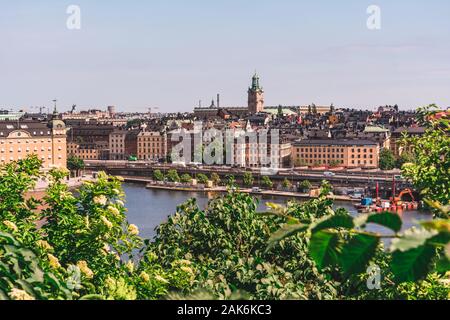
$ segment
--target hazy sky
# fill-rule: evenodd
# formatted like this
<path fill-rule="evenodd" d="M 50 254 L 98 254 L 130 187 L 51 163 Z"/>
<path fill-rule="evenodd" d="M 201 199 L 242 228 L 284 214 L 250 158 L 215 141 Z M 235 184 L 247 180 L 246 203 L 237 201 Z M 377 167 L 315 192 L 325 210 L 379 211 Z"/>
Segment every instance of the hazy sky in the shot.
<path fill-rule="evenodd" d="M 149 107 L 158 107 L 164 112 L 191 110 L 201 99 L 206 106 L 220 91 L 222 106 L 246 105 L 248 87 L 253 73 L 257 69 L 265 90 L 266 105 L 302 105 L 311 103 L 362 108 L 398 103 L 402 108 L 410 108 L 434 102 L 445 108 L 450 105 L 450 0 L 380 0 L 376 1 L 354 0 L 305 1 L 297 0 L 77 0 L 66 1 L 62 0 L 0 0 L 0 107 L 25 108 L 32 106 L 49 106 L 56 97 L 61 110 L 66 110 L 71 106 L 104 108 L 108 105 L 116 105 L 119 111 L 145 111 Z M 66 28 L 67 7 L 73 4 L 81 7 L 81 30 L 70 30 Z M 373 4 L 381 7 L 381 30 L 369 30 L 366 26 L 368 6 Z"/>

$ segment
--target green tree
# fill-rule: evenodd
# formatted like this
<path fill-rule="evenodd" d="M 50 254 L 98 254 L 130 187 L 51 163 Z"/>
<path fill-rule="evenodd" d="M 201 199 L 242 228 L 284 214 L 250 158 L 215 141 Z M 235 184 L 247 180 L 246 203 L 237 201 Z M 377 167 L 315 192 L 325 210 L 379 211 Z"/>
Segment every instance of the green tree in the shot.
<path fill-rule="evenodd" d="M 74 173 L 77 178 L 80 174 L 80 171 L 84 169 L 85 168 L 85 164 L 83 159 L 73 156 L 69 156 L 67 160 L 67 167 L 70 171 Z"/>
<path fill-rule="evenodd" d="M 303 192 L 309 192 L 312 188 L 313 187 L 311 183 L 309 182 L 311 181 L 305 180 L 300 183 L 300 188 L 302 191 Z"/>
<path fill-rule="evenodd" d="M 274 188 L 273 187 L 273 183 L 269 176 L 263 176 L 262 179 L 261 183 L 263 187 L 270 189 Z"/>
<path fill-rule="evenodd" d="M 410 152 L 403 152 L 399 157 L 396 162 L 396 166 L 397 168 L 402 169 L 403 165 L 407 163 L 413 163 L 415 160 L 415 156 Z"/>
<path fill-rule="evenodd" d="M 227 175 L 226 177 L 227 181 L 226 183 L 228 187 L 235 187 L 236 185 L 236 180 L 234 175 Z"/>
<path fill-rule="evenodd" d="M 143 241 L 139 236 L 139 229 L 125 220 L 124 194 L 121 188 L 122 178 L 108 176 L 104 173 L 99 173 L 96 181 L 86 182 L 73 194 L 63 180 L 67 177 L 69 171 L 53 169 L 50 173 L 40 172 L 42 162 L 35 156 L 31 156 L 26 159 L 3 166 L 0 175 L 0 273 L 0 299 L 117 299 L 153 299 L 160 298 L 168 293 L 169 287 L 184 290 L 192 286 L 191 272 L 180 270 L 179 265 L 164 268 L 157 262 L 157 258 L 150 253 L 142 255 L 138 253 L 143 247 Z M 37 200 L 31 191 L 36 181 L 44 176 L 51 182 L 44 195 Z M 37 229 L 37 221 L 41 221 L 41 225 Z"/>
<path fill-rule="evenodd" d="M 341 283 L 350 295 L 366 297 L 371 296 L 354 289 L 367 280 L 367 268 L 372 264 L 378 265 L 386 278 L 383 283 L 387 284 L 381 296 L 395 299 L 399 297 L 410 299 L 426 298 L 448 299 L 450 289 L 444 276 L 450 269 L 450 226 L 448 202 L 449 186 L 448 174 L 440 174 L 448 170 L 449 124 L 448 118 L 438 116 L 427 108 L 419 110 L 419 115 L 428 122 L 429 130 L 421 137 L 407 138 L 416 155 L 414 163 L 403 164 L 403 174 L 423 189 L 424 198 L 443 218 L 419 223 L 418 227 L 402 232 L 403 222 L 398 214 L 387 212 L 353 217 L 343 210 L 328 210 L 325 217 L 307 222 L 288 215 L 284 215 L 289 223 L 289 228 L 281 229 L 272 236 L 271 240 L 277 242 L 290 237 L 294 234 L 300 233 L 309 238 L 309 253 L 318 268 Z M 366 229 L 367 224 L 375 224 L 390 229 L 391 233 L 377 233 Z M 382 242 L 387 239 L 392 241 L 388 252 L 382 249 Z M 279 212 L 286 212 L 285 208 L 276 208 L 274 214 L 279 216 Z M 328 190 L 322 194 L 329 194 Z"/>
<path fill-rule="evenodd" d="M 182 183 L 191 183 L 193 179 L 192 180 L 192 176 L 186 173 L 187 174 L 183 174 L 180 179 Z"/>
<path fill-rule="evenodd" d="M 418 136 L 414 137 L 405 137 L 403 144 L 411 145 L 414 153 L 414 161 L 403 164 L 403 176 L 411 180 L 416 187 L 429 202 L 434 202 L 431 207 L 441 206 L 445 207 L 450 205 L 450 176 L 449 172 L 450 164 L 450 128 L 448 115 L 439 119 L 436 115 L 438 112 L 435 105 L 430 106 L 419 110 L 419 116 L 422 120 L 422 124 L 427 127 L 427 131 L 422 137 Z"/>
<path fill-rule="evenodd" d="M 244 185 L 249 187 L 253 186 L 254 180 L 253 174 L 250 172 L 245 172 L 243 176 L 243 181 Z"/>
<path fill-rule="evenodd" d="M 197 179 L 197 181 L 201 184 L 205 185 L 207 184 L 209 180 L 208 176 L 202 173 L 200 173 L 196 175 Z"/>
<path fill-rule="evenodd" d="M 177 170 L 173 169 L 172 169 L 168 171 L 166 177 L 169 182 L 180 182 L 180 178 L 178 173 Z"/>
<path fill-rule="evenodd" d="M 164 181 L 164 174 L 160 171 L 162 170 L 154 170 L 153 175 L 153 179 L 156 181 Z"/>
<path fill-rule="evenodd" d="M 392 152 L 388 149 L 382 149 L 379 156 L 379 165 L 381 170 L 390 170 L 394 169 L 396 165 L 396 161 L 394 156 Z"/>
<path fill-rule="evenodd" d="M 225 195 L 211 201 L 205 210 L 199 209 L 194 199 L 190 200 L 179 207 L 176 214 L 171 216 L 167 222 L 158 227 L 155 241 L 147 249 L 154 252 L 164 266 L 171 266 L 176 261 L 187 257 L 195 267 L 194 275 L 196 285 L 193 290 L 202 288 L 212 292 L 214 296 L 223 299 L 229 299 L 239 293 L 249 299 L 331 299 L 337 297 L 336 284 L 321 276 L 313 266 L 314 262 L 307 256 L 307 242 L 298 236 L 284 241 L 283 246 L 277 246 L 267 249 L 267 245 L 271 232 L 284 225 L 284 219 L 276 216 L 262 215 L 256 212 L 257 202 L 253 197 L 243 193 L 231 191 Z M 297 213 L 309 210 L 312 215 L 326 211 L 331 202 L 325 204 L 315 200 L 305 206 L 293 202 L 291 209 Z"/>
<path fill-rule="evenodd" d="M 287 190 L 291 189 L 292 185 L 291 181 L 289 179 L 285 178 L 282 183 L 282 185 L 283 189 Z"/>
<path fill-rule="evenodd" d="M 212 173 L 211 176 L 211 180 L 215 186 L 219 186 L 221 182 L 221 180 L 220 176 L 216 173 Z"/>

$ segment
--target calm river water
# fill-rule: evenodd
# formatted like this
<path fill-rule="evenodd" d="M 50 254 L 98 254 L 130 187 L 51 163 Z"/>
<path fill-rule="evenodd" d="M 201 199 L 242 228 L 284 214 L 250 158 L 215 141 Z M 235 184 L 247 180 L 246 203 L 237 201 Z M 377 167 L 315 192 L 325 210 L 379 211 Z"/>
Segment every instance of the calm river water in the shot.
<path fill-rule="evenodd" d="M 160 224 L 167 221 L 168 216 L 175 213 L 176 207 L 191 198 L 196 198 L 199 206 L 203 209 L 213 195 L 212 194 L 192 192 L 184 192 L 146 189 L 144 184 L 133 184 L 125 183 L 123 187 L 126 194 L 126 204 L 128 211 L 128 221 L 138 226 L 141 232 L 142 238 L 152 238 L 155 234 L 154 230 Z M 420 212 L 403 212 L 402 217 L 404 224 L 404 230 L 416 224 L 417 221 L 431 219 L 431 216 Z M 289 200 L 288 198 L 272 197 L 259 197 L 259 210 L 266 210 L 265 202 L 284 203 Z M 335 206 L 345 208 L 354 215 L 358 214 L 351 203 L 345 202 L 335 202 Z M 381 227 L 371 226 L 371 230 L 378 231 L 384 231 Z"/>

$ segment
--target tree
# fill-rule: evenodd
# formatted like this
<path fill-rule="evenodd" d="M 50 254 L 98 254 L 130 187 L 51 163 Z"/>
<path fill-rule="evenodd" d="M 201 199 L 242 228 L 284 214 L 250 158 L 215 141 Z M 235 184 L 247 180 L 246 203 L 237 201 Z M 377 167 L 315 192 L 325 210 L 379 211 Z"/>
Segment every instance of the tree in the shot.
<path fill-rule="evenodd" d="M 186 173 L 182 175 L 180 179 L 182 183 L 191 183 L 193 179 L 192 180 L 192 176 Z"/>
<path fill-rule="evenodd" d="M 123 179 L 112 177 L 100 172 L 97 180 L 84 183 L 74 194 L 63 181 L 69 173 L 67 170 L 54 169 L 47 173 L 40 172 L 42 162 L 34 155 L 23 160 L 10 163 L 2 167 L 0 178 L 0 268 L 0 299 L 44 300 L 67 299 L 116 299 L 121 300 L 144 299 L 155 299 L 163 297 L 172 286 L 178 290 L 185 290 L 192 286 L 191 272 L 180 270 L 180 264 L 187 262 L 175 263 L 173 267 L 162 267 L 151 253 L 140 255 L 144 242 L 139 236 L 139 229 L 126 221 L 123 192 L 121 186 Z M 51 182 L 43 197 L 36 199 L 31 191 L 36 180 L 44 175 Z M 37 221 L 42 221 L 40 227 L 35 226 Z"/>
<path fill-rule="evenodd" d="M 448 177 L 450 139 L 448 135 L 450 128 L 448 118 L 437 117 L 435 112 L 431 112 L 427 108 L 419 110 L 419 115 L 428 122 L 429 128 L 423 137 L 406 138 L 412 146 L 416 156 L 414 163 L 403 164 L 403 174 L 420 187 L 427 203 L 440 213 L 441 218 L 430 221 L 420 222 L 418 227 L 402 232 L 403 222 L 398 214 L 388 212 L 369 214 L 354 218 L 344 210 L 329 210 L 325 217 L 309 222 L 285 215 L 290 228 L 282 229 L 272 235 L 272 240 L 277 242 L 299 233 L 309 237 L 309 253 L 318 268 L 341 283 L 345 286 L 350 285 L 357 287 L 359 282 L 367 280 L 367 268 L 372 264 L 384 269 L 379 271 L 387 278 L 384 282 L 389 287 L 382 290 L 389 293 L 389 297 L 396 297 L 400 293 L 411 299 L 421 296 L 424 289 L 430 296 L 440 299 L 447 299 L 450 289 L 443 282 L 444 276 L 450 269 L 450 243 L 449 196 L 450 185 Z M 390 229 L 391 233 L 376 233 L 365 228 L 369 224 L 375 224 Z M 381 248 L 384 239 L 391 239 L 391 246 L 387 253 Z M 284 208 L 274 208 L 274 214 L 279 216 L 279 212 L 286 212 Z M 368 295 L 357 291 L 352 294 Z M 328 190 L 321 192 L 324 196 L 328 194 Z"/>
<path fill-rule="evenodd" d="M 287 190 L 291 189 L 292 185 L 291 181 L 289 179 L 285 178 L 282 183 L 282 185 L 283 189 Z"/>
<path fill-rule="evenodd" d="M 179 182 L 180 180 L 180 178 L 177 171 L 178 170 L 172 169 L 168 171 L 166 177 L 169 182 Z"/>
<path fill-rule="evenodd" d="M 262 179 L 261 183 L 263 187 L 270 189 L 274 188 L 273 187 L 273 183 L 269 176 L 263 176 Z"/>
<path fill-rule="evenodd" d="M 236 180 L 234 176 L 235 175 L 228 175 L 226 176 L 227 182 L 227 186 L 230 187 L 235 187 L 236 185 Z"/>
<path fill-rule="evenodd" d="M 75 176 L 77 177 L 81 174 L 78 173 L 85 168 L 85 164 L 83 159 L 73 156 L 70 156 L 67 160 L 67 167 L 71 172 L 75 172 Z"/>
<path fill-rule="evenodd" d="M 221 180 L 220 176 L 216 173 L 212 173 L 211 176 L 211 180 L 215 186 L 219 186 L 221 182 Z"/>
<path fill-rule="evenodd" d="M 381 170 L 390 170 L 394 169 L 396 165 L 396 161 L 394 156 L 392 152 L 388 149 L 382 149 L 379 156 L 379 165 Z"/>
<path fill-rule="evenodd" d="M 208 176 L 202 173 L 200 173 L 196 175 L 197 181 L 201 184 L 207 185 L 205 184 L 207 184 L 209 180 Z"/>
<path fill-rule="evenodd" d="M 336 284 L 320 276 L 307 254 L 307 243 L 301 237 L 294 237 L 284 242 L 284 246 L 277 246 L 267 249 L 267 243 L 272 231 L 284 225 L 284 221 L 278 217 L 259 214 L 256 210 L 257 202 L 251 195 L 231 191 L 222 197 L 212 200 L 205 210 L 200 210 L 194 198 L 180 206 L 176 215 L 169 217 L 168 221 L 158 227 L 155 241 L 147 249 L 156 255 L 163 266 L 170 266 L 178 260 L 187 257 L 197 271 L 194 275 L 197 286 L 191 289 L 204 288 L 220 299 L 230 299 L 237 295 L 250 299 L 332 299 L 338 297 Z M 327 206 L 318 203 L 315 199 L 313 204 L 309 204 L 305 207 L 296 203 L 291 209 L 297 212 L 309 210 L 314 215 L 326 210 Z"/>
<path fill-rule="evenodd" d="M 153 179 L 156 181 L 164 181 L 164 174 L 159 170 L 155 170 L 153 173 Z"/>
<path fill-rule="evenodd" d="M 415 156 L 410 152 L 403 152 L 399 157 L 396 162 L 396 167 L 400 169 L 402 169 L 403 165 L 407 163 L 413 163 L 415 160 Z"/>
<path fill-rule="evenodd" d="M 403 143 L 411 145 L 414 155 L 414 161 L 403 164 L 403 176 L 411 180 L 417 188 L 428 201 L 435 202 L 434 207 L 439 203 L 444 207 L 450 205 L 450 177 L 449 173 L 450 163 L 450 128 L 448 112 L 446 117 L 438 118 L 437 115 L 436 106 L 432 105 L 425 108 L 419 109 L 419 116 L 423 125 L 427 127 L 426 133 L 421 137 L 405 137 Z"/>
<path fill-rule="evenodd" d="M 243 181 L 244 185 L 249 187 L 253 186 L 254 180 L 253 174 L 250 172 L 245 172 L 243 176 Z"/>
<path fill-rule="evenodd" d="M 302 191 L 303 192 L 309 192 L 311 190 L 312 186 L 312 185 L 309 180 L 305 180 L 300 183 L 300 188 Z"/>

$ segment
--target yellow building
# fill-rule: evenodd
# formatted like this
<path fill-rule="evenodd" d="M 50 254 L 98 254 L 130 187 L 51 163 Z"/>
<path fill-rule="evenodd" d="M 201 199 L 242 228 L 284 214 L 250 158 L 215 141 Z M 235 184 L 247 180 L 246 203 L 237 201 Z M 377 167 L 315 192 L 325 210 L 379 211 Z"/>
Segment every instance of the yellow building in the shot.
<path fill-rule="evenodd" d="M 316 140 L 302 140 L 293 144 L 292 156 L 294 164 L 299 164 L 311 166 L 325 166 L 332 165 L 350 168 L 366 168 L 371 169 L 378 168 L 380 150 L 379 145 L 375 142 L 367 140 Z"/>
<path fill-rule="evenodd" d="M 168 153 L 167 136 L 165 133 L 157 132 L 159 131 L 153 132 L 143 131 L 138 134 L 137 139 L 137 155 L 139 160 L 153 160 L 157 161 L 166 157 Z"/>
<path fill-rule="evenodd" d="M 47 123 L 32 121 L 26 121 L 16 122 L 4 121 L 0 122 L 0 164 L 6 164 L 10 162 L 24 159 L 28 156 L 33 154 L 37 155 L 40 160 L 42 160 L 44 169 L 59 168 L 65 168 L 67 159 L 66 140 L 66 128 L 64 122 L 60 120 L 54 119 Z"/>

